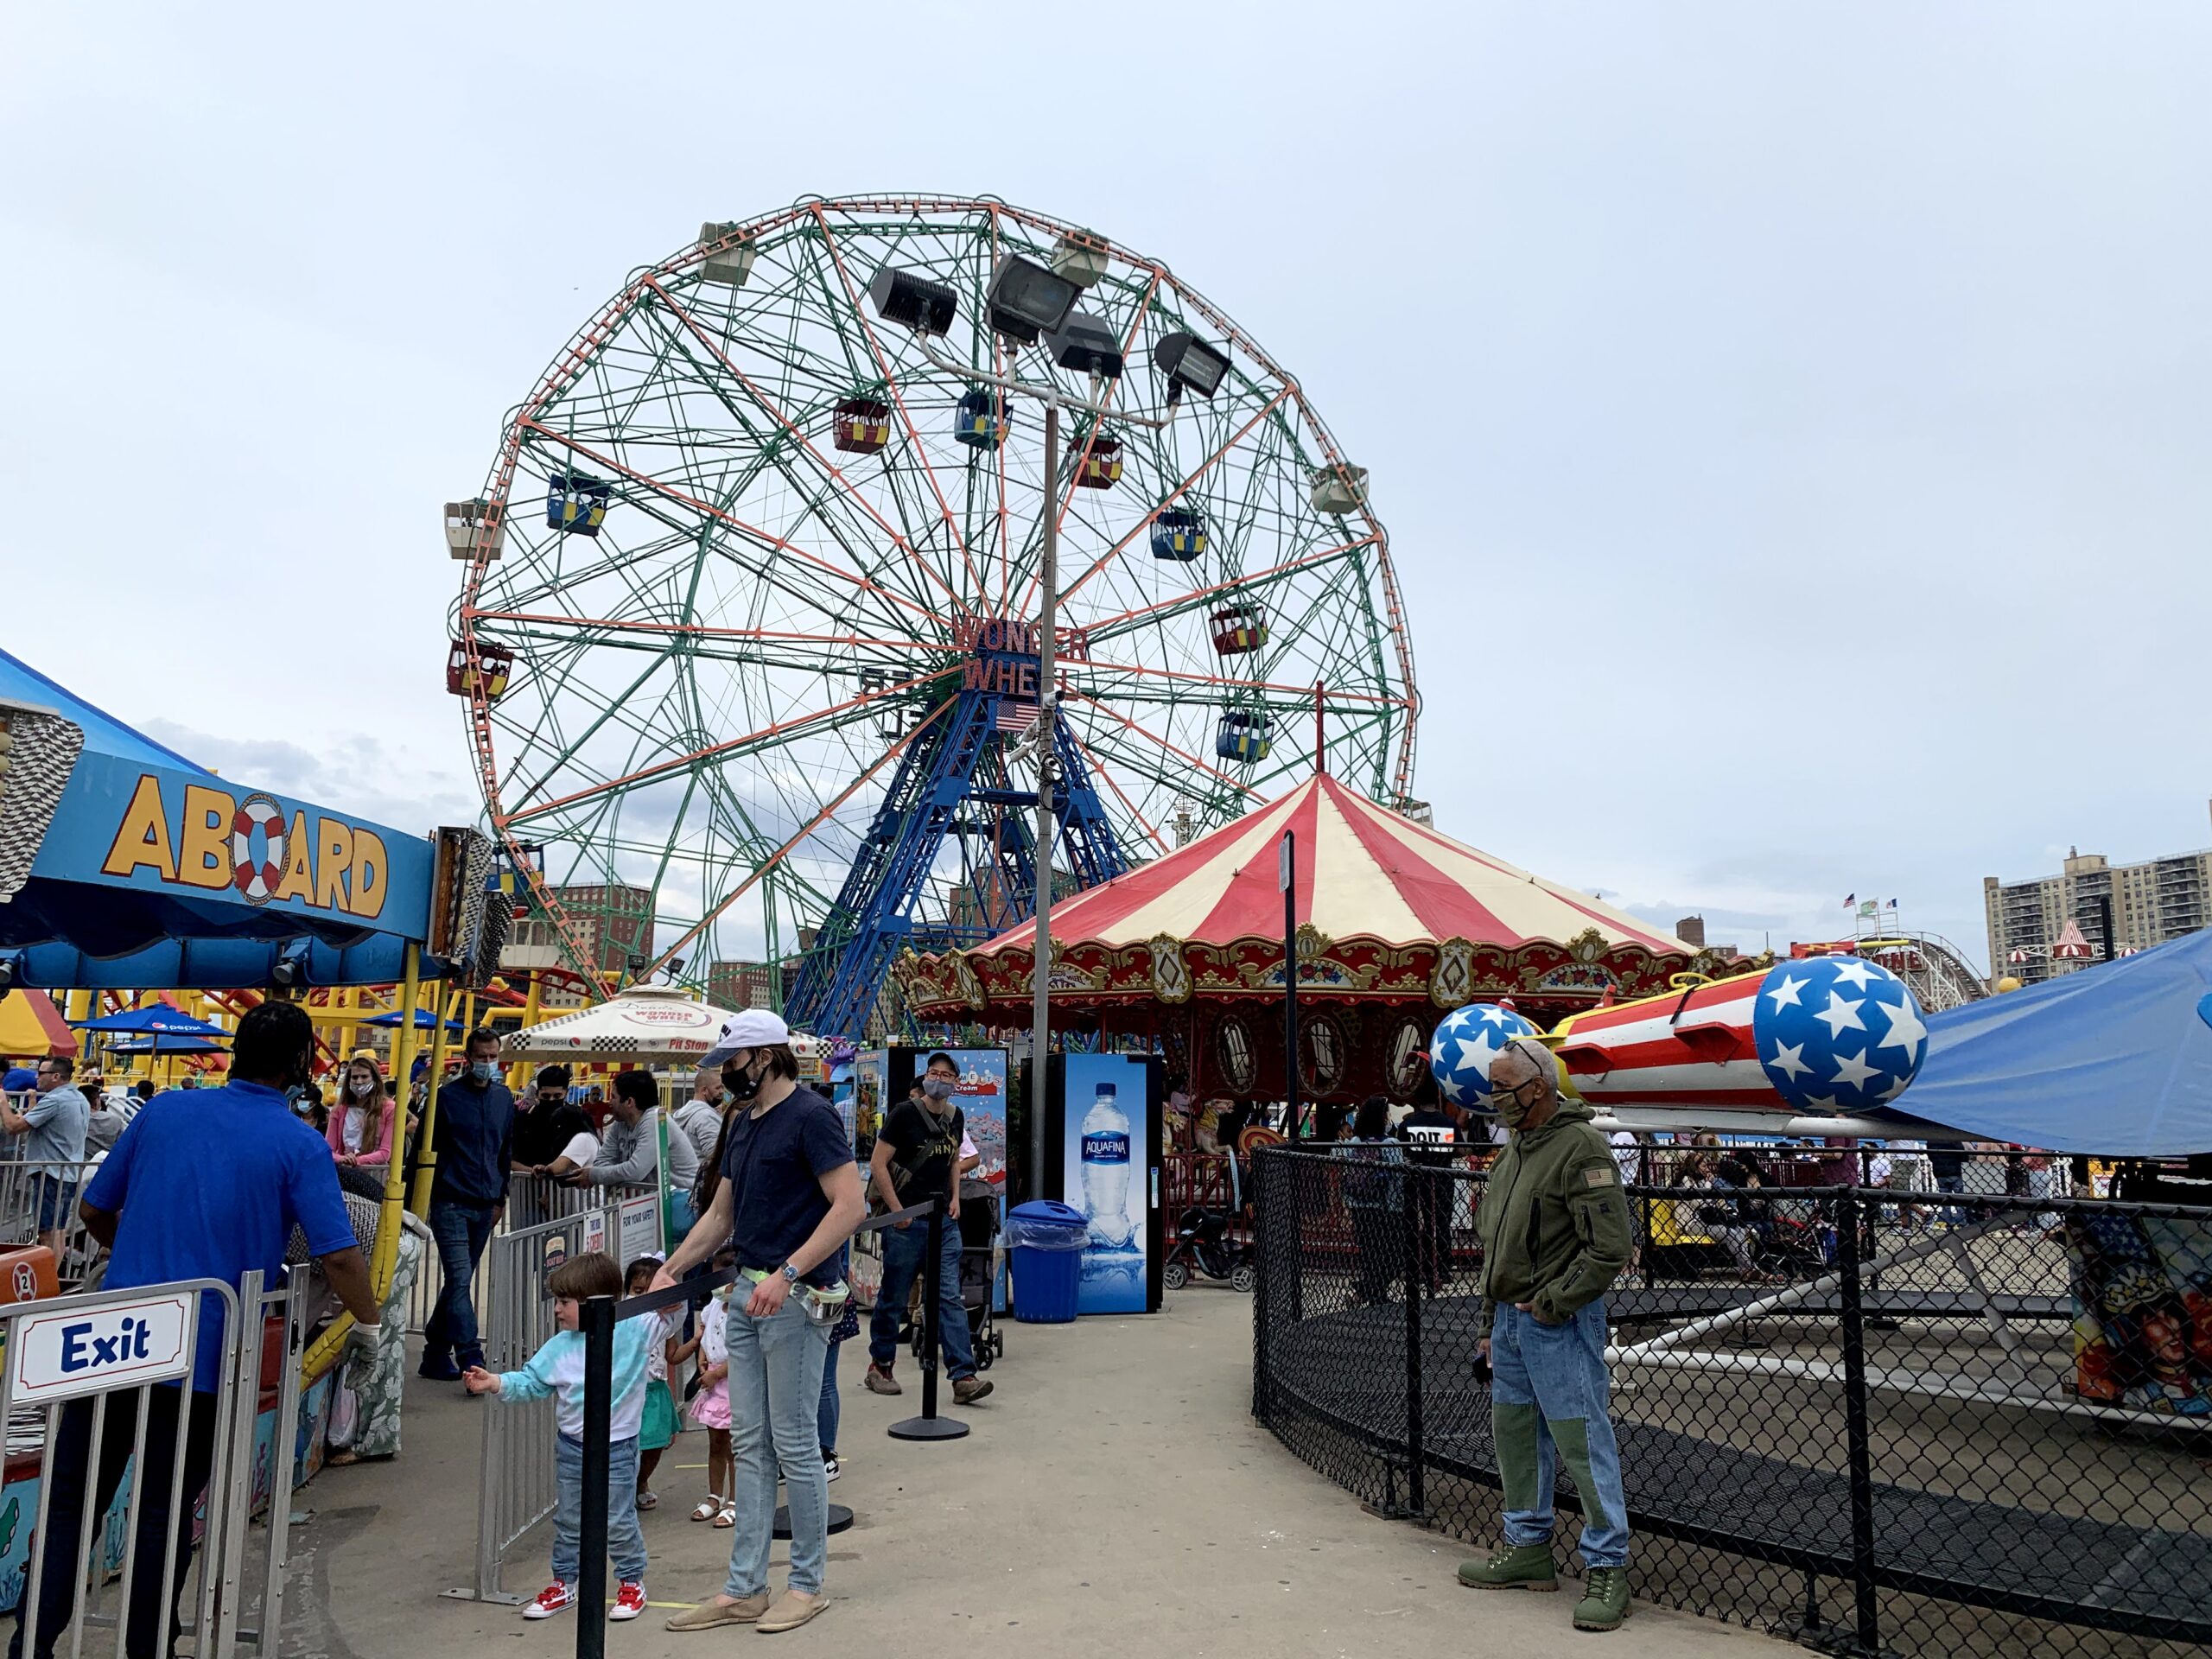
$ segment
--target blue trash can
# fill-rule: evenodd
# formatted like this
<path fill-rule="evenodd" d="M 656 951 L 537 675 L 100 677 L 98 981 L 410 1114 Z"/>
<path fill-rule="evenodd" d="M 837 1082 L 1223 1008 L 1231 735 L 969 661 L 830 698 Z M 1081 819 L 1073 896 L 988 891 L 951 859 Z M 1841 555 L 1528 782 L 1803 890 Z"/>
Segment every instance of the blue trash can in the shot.
<path fill-rule="evenodd" d="M 1008 1214 L 1006 1234 L 1011 1254 L 1015 1319 L 1021 1323 L 1064 1323 L 1077 1319 L 1082 1255 L 1088 1239 L 1088 1222 L 1079 1211 L 1055 1200 L 1034 1200 L 1015 1207 Z"/>

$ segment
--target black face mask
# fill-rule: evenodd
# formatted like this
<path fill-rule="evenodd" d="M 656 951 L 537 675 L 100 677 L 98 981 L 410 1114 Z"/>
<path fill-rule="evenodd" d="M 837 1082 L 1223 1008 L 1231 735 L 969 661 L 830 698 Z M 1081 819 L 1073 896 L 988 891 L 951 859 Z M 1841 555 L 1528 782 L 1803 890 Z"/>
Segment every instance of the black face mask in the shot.
<path fill-rule="evenodd" d="M 741 1103 L 751 1101 L 758 1095 L 760 1080 L 753 1077 L 748 1068 L 733 1066 L 725 1070 L 721 1075 L 728 1100 Z"/>

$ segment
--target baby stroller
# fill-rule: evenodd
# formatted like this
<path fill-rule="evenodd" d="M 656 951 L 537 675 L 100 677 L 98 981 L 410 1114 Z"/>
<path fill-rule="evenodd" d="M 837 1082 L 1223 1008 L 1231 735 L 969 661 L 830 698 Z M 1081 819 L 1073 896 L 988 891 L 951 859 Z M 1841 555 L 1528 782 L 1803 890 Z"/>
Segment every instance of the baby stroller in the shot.
<path fill-rule="evenodd" d="M 986 1182 L 964 1180 L 960 1198 L 961 1212 L 957 1224 L 962 1236 L 960 1285 L 962 1300 L 967 1314 L 972 1349 L 978 1371 L 987 1370 L 1004 1351 L 1003 1334 L 995 1329 L 994 1304 L 1000 1256 L 998 1243 L 998 1194 Z M 910 1314 L 909 1344 L 918 1363 L 925 1359 L 926 1325 L 918 1314 Z M 917 1278 L 916 1294 L 919 1295 L 923 1281 Z"/>
<path fill-rule="evenodd" d="M 1230 1217 L 1222 1211 L 1192 1207 L 1181 1214 L 1163 1268 L 1163 1282 L 1167 1291 L 1181 1291 L 1189 1282 L 1193 1270 L 1208 1279 L 1228 1282 L 1238 1292 L 1249 1294 L 1256 1287 L 1256 1265 L 1251 1243 L 1232 1243 L 1226 1237 Z"/>

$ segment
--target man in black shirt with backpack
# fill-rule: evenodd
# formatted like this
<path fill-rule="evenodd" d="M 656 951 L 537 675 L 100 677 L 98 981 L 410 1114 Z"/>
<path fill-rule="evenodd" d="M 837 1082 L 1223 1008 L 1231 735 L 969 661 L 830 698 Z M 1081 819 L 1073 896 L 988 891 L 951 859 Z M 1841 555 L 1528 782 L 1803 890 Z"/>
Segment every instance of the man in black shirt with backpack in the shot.
<path fill-rule="evenodd" d="M 964 1127 L 963 1112 L 952 1103 L 958 1077 L 957 1064 L 941 1051 L 929 1056 L 921 1084 L 922 1099 L 902 1102 L 889 1113 L 875 1141 L 871 1166 L 876 1195 L 888 1209 L 904 1208 L 940 1196 L 948 1201 L 939 1256 L 940 1342 L 957 1402 L 969 1405 L 993 1391 L 993 1382 L 977 1375 L 969 1323 L 961 1293 L 958 1171 Z M 863 1382 L 871 1392 L 893 1395 L 904 1391 L 893 1375 L 899 1323 L 913 1281 L 922 1272 L 928 1236 L 927 1222 L 909 1221 L 883 1231 L 883 1276 L 870 1326 L 870 1363 Z"/>

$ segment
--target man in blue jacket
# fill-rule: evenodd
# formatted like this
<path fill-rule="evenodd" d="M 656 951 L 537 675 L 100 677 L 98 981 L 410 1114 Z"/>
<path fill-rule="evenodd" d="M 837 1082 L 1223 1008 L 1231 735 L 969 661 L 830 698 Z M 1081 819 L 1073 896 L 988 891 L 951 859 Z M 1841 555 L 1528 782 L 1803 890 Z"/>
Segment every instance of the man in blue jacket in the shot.
<path fill-rule="evenodd" d="M 439 1254 L 443 1284 L 428 1325 L 419 1375 L 430 1380 L 454 1381 L 484 1361 L 472 1294 L 474 1271 L 505 1209 L 511 1171 L 515 1109 L 514 1097 L 499 1076 L 498 1038 L 480 1027 L 468 1034 L 461 1074 L 437 1091 L 433 1135 L 435 1167 L 428 1219 Z"/>

